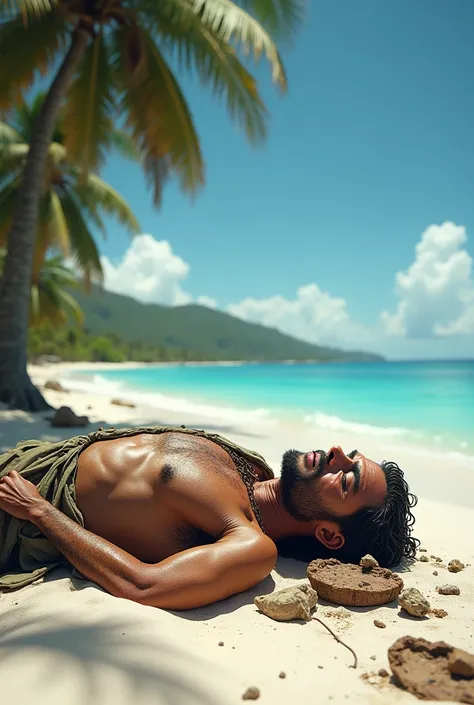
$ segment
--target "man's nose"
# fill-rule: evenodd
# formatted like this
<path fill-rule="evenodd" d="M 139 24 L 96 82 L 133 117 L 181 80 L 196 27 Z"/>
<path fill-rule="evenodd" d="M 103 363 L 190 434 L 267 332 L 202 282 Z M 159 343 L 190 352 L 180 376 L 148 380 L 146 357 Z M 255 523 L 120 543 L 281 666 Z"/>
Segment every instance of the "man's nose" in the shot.
<path fill-rule="evenodd" d="M 341 447 L 336 445 L 331 447 L 328 452 L 327 459 L 329 469 L 333 471 L 345 470 L 349 470 L 352 466 L 353 462 L 344 452 Z"/>

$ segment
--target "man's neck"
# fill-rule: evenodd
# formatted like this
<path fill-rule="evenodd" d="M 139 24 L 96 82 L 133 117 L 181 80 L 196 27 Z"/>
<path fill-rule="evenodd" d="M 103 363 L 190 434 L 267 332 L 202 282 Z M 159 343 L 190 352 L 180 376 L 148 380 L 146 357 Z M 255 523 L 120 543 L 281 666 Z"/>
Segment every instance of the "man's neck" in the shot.
<path fill-rule="evenodd" d="M 303 521 L 299 521 L 292 517 L 284 506 L 282 499 L 281 487 L 279 478 L 266 481 L 254 483 L 254 492 L 255 498 L 260 510 L 266 534 L 275 542 L 291 536 L 307 536 L 314 535 L 314 522 Z"/>

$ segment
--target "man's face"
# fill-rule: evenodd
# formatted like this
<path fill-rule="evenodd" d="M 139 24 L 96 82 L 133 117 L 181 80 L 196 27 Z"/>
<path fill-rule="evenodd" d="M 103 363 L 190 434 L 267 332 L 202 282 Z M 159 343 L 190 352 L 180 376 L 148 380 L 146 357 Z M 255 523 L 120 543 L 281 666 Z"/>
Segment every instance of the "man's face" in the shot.
<path fill-rule="evenodd" d="M 308 520 L 324 518 L 339 518 L 351 515 L 364 508 L 381 506 L 386 496 L 387 487 L 384 473 L 380 465 L 355 450 L 345 454 L 339 446 L 334 446 L 327 451 L 319 450 L 303 453 L 293 450 L 287 451 L 283 456 L 281 477 L 280 481 L 284 503 L 291 514 L 302 520 Z"/>

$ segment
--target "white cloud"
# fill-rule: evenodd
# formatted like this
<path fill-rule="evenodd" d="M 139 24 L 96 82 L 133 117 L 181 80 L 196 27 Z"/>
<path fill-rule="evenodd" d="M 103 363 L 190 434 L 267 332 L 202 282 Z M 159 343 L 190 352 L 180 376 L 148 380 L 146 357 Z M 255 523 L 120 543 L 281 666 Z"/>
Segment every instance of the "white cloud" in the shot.
<path fill-rule="evenodd" d="M 474 282 L 472 276 L 472 258 L 464 247 L 467 240 L 465 228 L 446 221 L 441 225 L 431 225 L 425 231 L 416 247 L 415 260 L 406 271 L 397 273 L 395 290 L 400 300 L 395 313 L 382 312 L 381 320 L 387 334 L 417 338 L 474 333 Z"/>
<path fill-rule="evenodd" d="M 263 299 L 248 298 L 236 304 L 229 305 L 226 310 L 230 314 L 251 322 L 258 323 L 279 329 L 280 331 L 307 341 L 329 345 L 356 345 L 362 342 L 365 336 L 363 328 L 351 322 L 345 299 L 332 296 L 328 293 L 321 290 L 317 284 L 313 283 L 298 288 L 295 299 L 287 299 L 278 295 Z"/>
<path fill-rule="evenodd" d="M 196 302 L 197 303 L 208 308 L 213 309 L 217 309 L 217 301 L 209 296 L 202 295 L 197 297 Z"/>
<path fill-rule="evenodd" d="M 104 283 L 105 289 L 117 293 L 130 296 L 144 302 L 157 303 L 168 305 L 180 305 L 190 302 L 193 298 L 182 288 L 181 283 L 188 275 L 190 267 L 183 259 L 173 253 L 171 246 L 167 241 L 158 241 L 148 234 L 143 234 L 134 238 L 119 264 L 115 265 L 104 255 L 101 260 L 104 271 Z"/>

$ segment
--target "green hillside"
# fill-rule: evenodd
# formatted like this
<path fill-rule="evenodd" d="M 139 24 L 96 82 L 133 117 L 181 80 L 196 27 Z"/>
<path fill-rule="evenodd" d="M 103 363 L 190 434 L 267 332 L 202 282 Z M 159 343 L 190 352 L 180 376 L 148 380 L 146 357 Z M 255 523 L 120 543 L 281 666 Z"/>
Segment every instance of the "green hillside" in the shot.
<path fill-rule="evenodd" d="M 134 299 L 95 288 L 90 295 L 75 291 L 74 295 L 85 312 L 85 327 L 94 335 L 115 334 L 124 341 L 137 342 L 177 349 L 190 350 L 210 359 L 223 360 L 274 360 L 363 361 L 382 360 L 380 356 L 368 353 L 348 352 L 316 346 L 283 334 L 274 329 L 242 321 L 225 313 L 197 305 L 173 307 L 141 303 Z"/>

